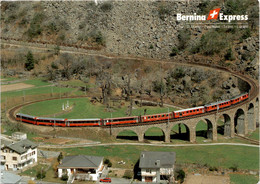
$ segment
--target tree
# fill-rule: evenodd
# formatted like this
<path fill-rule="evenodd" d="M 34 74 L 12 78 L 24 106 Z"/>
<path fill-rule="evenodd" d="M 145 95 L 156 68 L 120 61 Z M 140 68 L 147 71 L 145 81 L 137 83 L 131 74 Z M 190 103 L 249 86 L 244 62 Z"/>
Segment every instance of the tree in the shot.
<path fill-rule="evenodd" d="M 25 65 L 26 70 L 30 71 L 30 70 L 34 69 L 34 63 L 35 63 L 32 52 L 30 51 L 29 50 L 26 56 L 26 60 Z"/>
<path fill-rule="evenodd" d="M 112 164 L 110 160 L 109 159 L 105 159 L 104 161 L 105 162 L 103 163 L 108 165 L 108 167 L 112 167 Z"/>
<path fill-rule="evenodd" d="M 61 178 L 61 180 L 66 181 L 68 180 L 68 178 L 67 174 L 63 174 Z"/>
<path fill-rule="evenodd" d="M 58 157 L 57 158 L 58 163 L 59 162 L 63 159 L 63 155 L 61 151 Z"/>
<path fill-rule="evenodd" d="M 178 173 L 177 178 L 177 179 L 181 181 L 182 184 L 184 181 L 185 175 L 186 175 L 184 171 L 182 169 L 177 172 Z"/>
<path fill-rule="evenodd" d="M 62 73 L 65 78 L 67 78 L 67 80 L 69 80 L 71 76 L 71 67 L 73 62 L 72 62 L 74 58 L 70 55 L 66 53 L 64 55 L 63 53 L 60 57 L 60 63 L 63 67 Z"/>
<path fill-rule="evenodd" d="M 36 175 L 37 179 L 42 179 L 46 177 L 46 171 L 42 169 L 40 170 L 38 170 Z"/>

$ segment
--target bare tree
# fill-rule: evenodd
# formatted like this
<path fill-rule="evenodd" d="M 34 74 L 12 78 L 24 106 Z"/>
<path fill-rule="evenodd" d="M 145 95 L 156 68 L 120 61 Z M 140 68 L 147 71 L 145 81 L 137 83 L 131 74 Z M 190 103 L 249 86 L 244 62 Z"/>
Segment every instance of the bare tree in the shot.
<path fill-rule="evenodd" d="M 65 78 L 69 80 L 71 78 L 71 74 L 72 72 L 71 68 L 74 58 L 70 55 L 66 53 L 62 54 L 61 53 L 60 59 L 60 63 L 63 67 L 62 73 Z"/>
<path fill-rule="evenodd" d="M 132 93 L 130 83 L 131 81 L 130 76 L 131 75 L 127 74 L 126 80 L 125 77 L 122 77 L 123 80 L 125 80 L 125 83 L 122 88 L 123 94 L 125 95 L 125 99 L 126 101 L 130 101 L 130 97 Z"/>
<path fill-rule="evenodd" d="M 100 87 L 102 91 L 102 98 L 103 104 L 108 104 L 108 99 L 110 98 L 108 98 L 111 94 L 111 75 L 108 73 L 103 71 L 103 68 L 101 67 L 99 74 Z"/>

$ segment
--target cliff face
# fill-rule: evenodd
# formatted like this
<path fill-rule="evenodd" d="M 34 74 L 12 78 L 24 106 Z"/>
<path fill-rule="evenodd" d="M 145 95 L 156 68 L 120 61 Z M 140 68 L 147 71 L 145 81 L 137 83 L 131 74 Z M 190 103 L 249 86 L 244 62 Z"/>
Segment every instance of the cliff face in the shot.
<path fill-rule="evenodd" d="M 175 60 L 183 59 L 192 61 L 195 59 L 200 60 L 201 56 L 210 55 L 212 62 L 241 71 L 249 72 L 252 76 L 257 76 L 258 70 L 257 64 L 259 59 L 254 60 L 258 49 L 258 24 L 251 21 L 258 20 L 258 12 L 257 1 L 253 0 L 244 1 L 222 0 L 212 2 L 204 1 L 190 1 L 107 1 L 99 2 L 97 5 L 93 2 L 50 2 L 2 2 L 1 10 L 2 37 L 11 38 L 21 38 L 25 40 L 38 40 L 57 43 L 55 44 L 75 44 L 85 46 L 98 46 L 102 48 L 100 52 L 106 53 L 153 58 L 172 58 Z M 191 27 L 185 23 L 176 21 L 176 14 L 179 13 L 190 15 L 194 13 L 208 15 L 209 9 L 220 7 L 225 13 L 248 13 L 250 18 L 248 29 L 224 28 L 208 28 L 204 26 Z M 210 50 L 211 45 L 217 46 Z M 215 55 L 218 57 L 211 57 Z"/>
<path fill-rule="evenodd" d="M 188 3 L 184 1 L 176 2 L 168 2 L 124 1 L 110 2 L 101 3 L 97 5 L 93 2 L 41 2 L 27 3 L 29 2 L 16 3 L 12 6 L 8 3 L 9 6 L 4 5 L 4 12 L 2 10 L 3 36 L 18 38 L 24 37 L 25 39 L 38 39 L 45 41 L 49 41 L 49 39 L 54 39 L 58 42 L 60 41 L 70 43 L 88 44 L 89 39 L 93 35 L 101 33 L 106 45 L 104 51 L 111 53 L 118 53 L 126 55 L 149 56 L 159 58 L 165 58 L 171 53 L 172 47 L 177 46 L 178 42 L 177 38 L 179 27 L 176 21 L 176 13 L 181 12 L 192 13 L 197 11 L 198 2 L 192 2 Z M 41 22 L 36 22 L 39 26 L 41 30 L 41 34 L 36 34 L 31 38 L 28 36 L 28 32 L 34 20 L 37 19 L 37 14 Z"/>

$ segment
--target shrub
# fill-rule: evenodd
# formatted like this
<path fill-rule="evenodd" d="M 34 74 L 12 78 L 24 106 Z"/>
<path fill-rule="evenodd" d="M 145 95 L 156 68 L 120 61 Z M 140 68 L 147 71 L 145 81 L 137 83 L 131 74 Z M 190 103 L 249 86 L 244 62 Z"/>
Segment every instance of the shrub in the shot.
<path fill-rule="evenodd" d="M 164 93 L 165 89 L 165 83 L 164 85 L 163 81 L 159 80 L 154 81 L 152 82 L 153 84 L 153 91 L 157 92 L 158 93 Z"/>
<path fill-rule="evenodd" d="M 112 167 L 112 164 L 110 160 L 109 159 L 105 159 L 104 161 L 105 162 L 103 163 L 108 165 L 108 167 Z"/>
<path fill-rule="evenodd" d="M 45 17 L 46 16 L 42 13 L 35 13 L 33 18 L 31 22 L 31 24 L 41 24 L 43 20 Z"/>
<path fill-rule="evenodd" d="M 218 168 L 216 167 L 209 167 L 209 171 L 218 171 Z"/>
<path fill-rule="evenodd" d="M 183 68 L 179 68 L 179 67 L 175 69 L 172 75 L 173 78 L 178 79 L 183 78 L 185 76 L 185 72 L 184 72 Z"/>
<path fill-rule="evenodd" d="M 172 49 L 172 53 L 171 51 L 170 56 L 176 56 L 179 52 L 178 48 L 174 47 Z"/>
<path fill-rule="evenodd" d="M 26 70 L 30 71 L 31 70 L 34 68 L 34 63 L 35 63 L 32 52 L 30 51 L 29 51 L 26 56 L 26 60 L 25 65 Z"/>
<path fill-rule="evenodd" d="M 201 37 L 200 44 L 200 50 L 203 54 L 208 55 L 212 55 L 216 53 L 218 53 L 226 47 L 226 44 L 224 44 L 228 41 L 224 38 L 217 32 L 213 30 L 208 32 Z"/>
<path fill-rule="evenodd" d="M 58 32 L 59 30 L 55 22 L 51 22 L 47 27 L 51 32 Z"/>
<path fill-rule="evenodd" d="M 43 170 L 38 170 L 36 176 L 37 179 L 42 179 L 46 177 L 46 171 L 42 169 Z"/>
<path fill-rule="evenodd" d="M 106 12 L 111 10 L 113 6 L 112 5 L 110 2 L 106 2 L 102 4 L 100 8 L 102 11 Z"/>
<path fill-rule="evenodd" d="M 238 165 L 236 164 L 230 167 L 228 168 L 232 170 L 234 171 L 232 172 L 236 172 L 238 169 Z"/>
<path fill-rule="evenodd" d="M 63 155 L 61 151 L 58 157 L 57 158 L 58 163 L 59 162 L 63 159 Z"/>
<path fill-rule="evenodd" d="M 230 47 L 227 51 L 227 52 L 224 57 L 225 57 L 225 60 L 234 60 L 235 59 L 231 48 Z"/>
<path fill-rule="evenodd" d="M 227 0 L 225 3 L 224 8 L 225 6 L 224 10 L 224 14 L 229 15 L 246 14 L 247 9 L 249 5 L 249 2 L 248 1 L 240 0 Z"/>
<path fill-rule="evenodd" d="M 164 20 L 165 16 L 169 15 L 170 14 L 170 10 L 168 9 L 169 8 L 163 5 L 162 5 L 160 6 L 159 7 L 158 12 L 160 19 Z"/>
<path fill-rule="evenodd" d="M 242 40 L 249 38 L 251 36 L 251 32 L 250 29 L 246 29 L 242 36 L 241 37 Z"/>
<path fill-rule="evenodd" d="M 155 47 L 151 44 L 150 43 L 149 49 L 153 49 Z"/>
<path fill-rule="evenodd" d="M 28 29 L 27 33 L 30 39 L 31 38 L 32 38 L 36 36 L 41 35 L 42 31 L 42 29 L 40 25 L 41 24 L 30 24 L 30 28 Z"/>
<path fill-rule="evenodd" d="M 60 51 L 60 49 L 59 45 L 56 45 L 54 48 L 54 53 L 55 55 L 59 55 Z"/>
<path fill-rule="evenodd" d="M 190 39 L 191 33 L 189 29 L 185 29 L 185 30 L 180 31 L 178 35 L 179 45 L 179 49 L 185 49 L 187 46 Z"/>
<path fill-rule="evenodd" d="M 177 172 L 178 176 L 177 174 L 177 179 L 181 181 L 182 184 L 184 181 L 185 176 L 187 175 L 185 173 L 182 169 Z"/>
<path fill-rule="evenodd" d="M 89 35 L 92 40 L 97 43 L 101 45 L 105 45 L 105 40 L 101 32 L 99 30 L 98 32 L 92 31 Z"/>
<path fill-rule="evenodd" d="M 129 170 L 126 170 L 123 176 L 123 178 L 130 179 L 133 177 L 133 173 Z"/>
<path fill-rule="evenodd" d="M 61 178 L 61 180 L 66 181 L 68 180 L 68 178 L 67 174 L 63 174 Z"/>

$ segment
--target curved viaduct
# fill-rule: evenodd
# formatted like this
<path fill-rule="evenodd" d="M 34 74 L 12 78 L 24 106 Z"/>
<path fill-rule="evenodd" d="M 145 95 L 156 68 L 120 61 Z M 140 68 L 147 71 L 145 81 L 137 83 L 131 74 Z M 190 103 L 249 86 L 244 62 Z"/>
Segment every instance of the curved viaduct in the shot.
<path fill-rule="evenodd" d="M 219 110 L 218 112 L 206 113 L 198 117 L 190 117 L 190 119 L 175 119 L 168 122 L 153 124 L 145 124 L 133 126 L 115 127 L 110 127 L 102 128 L 102 131 L 108 132 L 111 136 L 116 137 L 121 132 L 126 130 L 130 130 L 136 133 L 139 141 L 143 141 L 145 133 L 149 128 L 156 127 L 161 129 L 164 135 L 164 142 L 170 142 L 171 131 L 174 126 L 181 123 L 184 124 L 188 133 L 188 138 L 190 142 L 196 142 L 196 126 L 199 121 L 204 121 L 207 125 L 207 137 L 213 140 L 213 141 L 217 140 L 217 122 L 220 117 L 224 117 L 224 136 L 229 137 L 234 137 L 236 132 L 239 135 L 245 136 L 250 132 L 255 130 L 256 126 L 259 122 L 259 102 L 258 91 L 259 91 L 257 82 L 246 76 L 227 69 L 219 66 L 215 66 L 209 65 L 202 63 L 177 63 L 175 64 L 189 65 L 210 68 L 214 67 L 214 70 L 218 69 L 216 70 L 227 72 L 247 82 L 250 86 L 249 98 L 244 102 L 235 105 L 228 108 Z M 159 62 L 153 59 L 138 58 L 134 57 L 114 56 L 110 56 L 98 54 L 88 53 L 79 50 L 75 51 L 70 50 L 65 47 L 61 47 L 61 52 L 66 53 L 82 54 L 89 55 L 111 59 L 112 58 L 143 60 L 153 62 Z M 47 45 L 43 45 L 43 47 L 38 46 L 31 46 L 37 49 L 46 49 Z M 173 64 L 175 62 L 169 62 L 168 60 L 162 61 L 169 64 Z M 16 110 L 8 110 L 14 112 Z M 14 114 L 13 115 L 12 119 L 14 119 Z M 22 46 L 18 44 L 17 46 Z"/>
<path fill-rule="evenodd" d="M 138 141 L 143 142 L 145 133 L 149 128 L 156 127 L 161 129 L 164 135 L 164 141 L 169 143 L 171 139 L 171 132 L 174 126 L 181 123 L 185 125 L 187 131 L 187 135 L 190 142 L 196 142 L 196 126 L 199 121 L 204 121 L 207 125 L 207 137 L 215 141 L 217 140 L 217 122 L 220 117 L 224 117 L 224 136 L 233 138 L 236 133 L 243 136 L 247 135 L 250 132 L 254 131 L 259 120 L 258 113 L 259 109 L 258 108 L 258 102 L 259 104 L 258 97 L 246 103 L 241 106 L 227 110 L 216 112 L 213 114 L 206 114 L 201 117 L 197 117 L 184 120 L 174 121 L 170 121 L 166 123 L 154 124 L 136 126 L 122 127 L 118 127 L 106 128 L 105 131 L 111 135 L 116 138 L 119 133 L 126 130 L 130 130 L 136 133 L 138 137 Z"/>

